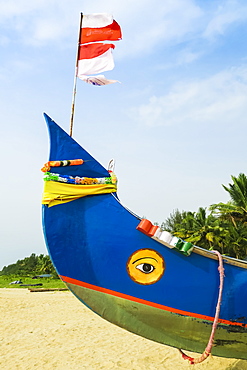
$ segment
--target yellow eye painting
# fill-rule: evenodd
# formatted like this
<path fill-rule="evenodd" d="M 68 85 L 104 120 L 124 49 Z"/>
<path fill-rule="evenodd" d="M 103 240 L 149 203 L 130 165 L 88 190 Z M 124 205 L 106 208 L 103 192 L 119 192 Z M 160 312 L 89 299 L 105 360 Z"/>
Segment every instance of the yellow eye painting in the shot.
<path fill-rule="evenodd" d="M 141 249 L 136 251 L 132 254 L 128 260 L 127 265 L 127 271 L 131 279 L 137 283 L 141 284 L 146 285 L 152 284 L 158 281 L 164 275 L 165 265 L 163 257 L 159 253 L 154 250 L 150 249 Z"/>

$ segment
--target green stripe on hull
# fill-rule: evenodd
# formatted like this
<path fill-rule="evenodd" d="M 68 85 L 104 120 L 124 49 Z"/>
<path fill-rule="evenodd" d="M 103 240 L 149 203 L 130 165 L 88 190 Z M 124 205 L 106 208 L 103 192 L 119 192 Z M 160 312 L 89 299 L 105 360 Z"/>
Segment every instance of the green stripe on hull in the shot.
<path fill-rule="evenodd" d="M 131 332 L 151 340 L 173 347 L 200 353 L 204 351 L 210 337 L 212 326 L 212 322 L 173 313 L 167 311 L 142 304 L 76 285 L 67 283 L 70 290 L 87 306 L 93 311 L 108 321 Z M 217 329 L 215 337 L 215 345 L 212 350 L 213 355 L 230 358 L 247 359 L 247 335 L 246 330 L 241 333 L 242 327 L 232 327 L 220 324 Z"/>

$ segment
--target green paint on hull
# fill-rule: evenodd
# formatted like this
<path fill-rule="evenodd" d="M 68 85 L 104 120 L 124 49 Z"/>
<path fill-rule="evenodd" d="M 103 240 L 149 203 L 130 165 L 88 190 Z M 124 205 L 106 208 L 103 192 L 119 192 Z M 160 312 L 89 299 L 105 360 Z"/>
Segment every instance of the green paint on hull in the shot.
<path fill-rule="evenodd" d="M 93 311 L 108 321 L 131 332 L 151 340 L 170 346 L 194 352 L 203 353 L 210 337 L 212 326 L 212 322 L 177 314 L 114 296 L 72 284 L 67 283 L 67 285 L 72 292 L 80 300 Z M 217 356 L 230 358 L 247 359 L 247 335 L 246 330 L 241 333 L 241 327 L 232 327 L 220 324 L 217 329 L 215 337 L 215 345 L 212 350 L 212 354 Z"/>

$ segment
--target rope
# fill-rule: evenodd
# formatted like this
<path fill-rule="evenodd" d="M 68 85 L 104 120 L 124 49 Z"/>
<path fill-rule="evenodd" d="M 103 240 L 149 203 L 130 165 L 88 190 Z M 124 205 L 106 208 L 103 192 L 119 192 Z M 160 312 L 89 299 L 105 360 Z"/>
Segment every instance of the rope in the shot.
<path fill-rule="evenodd" d="M 218 251 L 214 250 L 213 252 L 217 254 L 219 261 L 219 265 L 218 269 L 220 276 L 220 282 L 218 300 L 216 308 L 215 316 L 214 321 L 212 327 L 211 333 L 207 346 L 201 356 L 197 358 L 195 358 L 188 356 L 180 349 L 179 350 L 184 360 L 188 360 L 191 364 L 197 364 L 203 362 L 211 353 L 212 348 L 215 334 L 217 328 L 220 311 L 220 307 L 221 305 L 223 288 L 224 278 L 224 273 L 223 260 L 221 255 Z"/>

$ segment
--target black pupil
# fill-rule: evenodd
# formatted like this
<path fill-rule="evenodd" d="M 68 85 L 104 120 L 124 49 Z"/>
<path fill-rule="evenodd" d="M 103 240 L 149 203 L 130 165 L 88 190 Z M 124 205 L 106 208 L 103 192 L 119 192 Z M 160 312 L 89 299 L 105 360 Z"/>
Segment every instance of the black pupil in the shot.
<path fill-rule="evenodd" d="M 143 271 L 146 272 L 151 272 L 152 270 L 152 265 L 145 263 L 143 265 Z"/>

